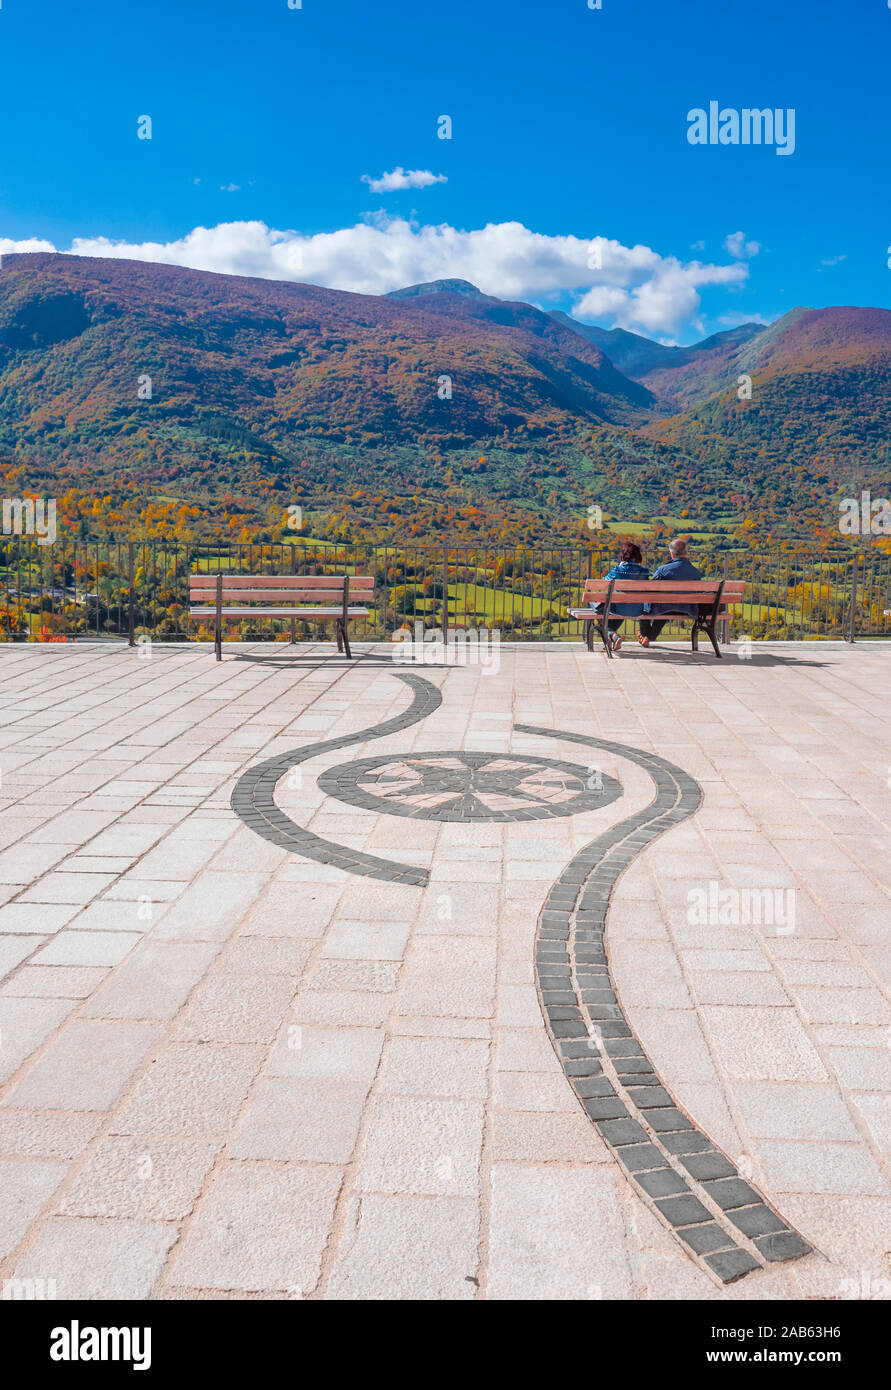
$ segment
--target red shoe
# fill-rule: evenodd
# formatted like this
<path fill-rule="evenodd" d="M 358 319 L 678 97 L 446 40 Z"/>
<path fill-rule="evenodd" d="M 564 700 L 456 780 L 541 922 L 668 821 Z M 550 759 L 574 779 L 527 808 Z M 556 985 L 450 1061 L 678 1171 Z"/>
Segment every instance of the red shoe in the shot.
<path fill-rule="evenodd" d="M 639 644 L 647 649 L 650 645 L 650 639 L 639 632 L 637 639 Z"/>

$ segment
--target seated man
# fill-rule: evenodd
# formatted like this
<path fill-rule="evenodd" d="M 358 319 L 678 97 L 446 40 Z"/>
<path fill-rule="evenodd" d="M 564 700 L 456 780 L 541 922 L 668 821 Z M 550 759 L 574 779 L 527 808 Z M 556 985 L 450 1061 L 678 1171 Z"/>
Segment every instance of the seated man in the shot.
<path fill-rule="evenodd" d="M 653 580 L 683 581 L 688 580 L 693 581 L 702 579 L 701 572 L 693 565 L 687 556 L 687 544 L 685 540 L 678 538 L 669 543 L 670 561 L 658 567 L 651 576 Z M 648 648 L 651 640 L 655 641 L 668 619 L 659 620 L 653 616 L 661 612 L 673 610 L 696 618 L 698 614 L 698 607 L 685 605 L 661 605 L 647 604 L 646 609 L 648 616 L 640 619 L 638 641 L 643 646 Z"/>

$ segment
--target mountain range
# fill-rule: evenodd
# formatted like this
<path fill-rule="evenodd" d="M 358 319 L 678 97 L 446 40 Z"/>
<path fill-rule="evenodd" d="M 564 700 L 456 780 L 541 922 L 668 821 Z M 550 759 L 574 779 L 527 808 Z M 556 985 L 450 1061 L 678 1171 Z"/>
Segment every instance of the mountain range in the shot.
<path fill-rule="evenodd" d="M 0 269 L 0 461 L 30 486 L 107 491 L 124 488 L 208 506 L 225 492 L 319 493 L 345 498 L 356 488 L 437 497 L 460 484 L 483 509 L 573 507 L 593 495 L 614 508 L 755 516 L 815 526 L 839 490 L 863 483 L 878 496 L 888 477 L 887 442 L 891 421 L 891 311 L 866 308 L 795 309 L 771 325 L 749 322 L 686 347 L 667 346 L 621 329 L 608 330 L 520 302 L 502 301 L 461 280 L 438 281 L 376 296 L 115 259 L 37 254 L 4 256 Z"/>

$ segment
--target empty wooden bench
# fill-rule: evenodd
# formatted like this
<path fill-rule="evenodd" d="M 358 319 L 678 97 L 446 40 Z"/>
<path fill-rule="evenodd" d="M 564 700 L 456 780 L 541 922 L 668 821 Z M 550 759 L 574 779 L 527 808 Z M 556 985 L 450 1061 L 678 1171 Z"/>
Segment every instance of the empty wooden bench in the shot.
<path fill-rule="evenodd" d="M 194 573 L 190 576 L 190 617 L 213 618 L 216 659 L 220 661 L 222 653 L 222 624 L 224 619 L 261 619 L 284 618 L 291 620 L 291 641 L 294 641 L 294 623 L 298 621 L 334 622 L 338 648 L 351 658 L 348 630 L 349 619 L 369 616 L 369 609 L 365 605 L 373 596 L 374 576 L 354 575 L 258 575 Z"/>
<path fill-rule="evenodd" d="M 707 581 L 608 580 L 591 578 L 586 581 L 582 607 L 568 609 L 571 617 L 584 621 L 584 639 L 589 650 L 593 650 L 593 636 L 596 627 L 608 656 L 613 657 L 607 625 L 609 618 L 623 616 L 613 612 L 615 607 L 628 604 L 650 604 L 659 608 L 658 612 L 640 615 L 658 620 L 677 620 L 691 622 L 691 650 L 698 651 L 698 635 L 701 630 L 709 636 L 716 656 L 721 657 L 716 631 L 718 621 L 729 616 L 730 608 L 742 605 L 746 582 L 729 580 Z M 677 609 L 694 605 L 699 609 L 696 617 Z"/>

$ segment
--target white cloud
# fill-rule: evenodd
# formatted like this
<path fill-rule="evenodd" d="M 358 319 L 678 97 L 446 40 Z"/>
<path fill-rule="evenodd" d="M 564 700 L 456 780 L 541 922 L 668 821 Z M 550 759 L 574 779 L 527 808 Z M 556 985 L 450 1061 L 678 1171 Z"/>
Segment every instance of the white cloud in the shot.
<path fill-rule="evenodd" d="M 593 319 L 610 318 L 615 326 L 655 334 L 671 334 L 679 332 L 686 323 L 699 328 L 700 290 L 714 285 L 738 286 L 748 275 L 747 267 L 739 264 L 722 266 L 695 261 L 684 263 L 673 257 L 663 257 L 645 247 L 625 248 L 618 243 L 609 242 L 609 251 L 603 254 L 600 282 L 591 287 L 574 306 L 575 317 Z"/>
<path fill-rule="evenodd" d="M 362 180 L 368 184 L 371 191 L 375 193 L 384 193 L 409 189 L 418 189 L 448 181 L 445 175 L 434 175 L 430 170 L 405 170 L 400 166 L 389 172 L 385 172 L 378 179 L 368 175 L 361 175 Z"/>
<path fill-rule="evenodd" d="M 718 265 L 678 261 L 640 244 L 629 248 L 614 240 L 535 233 L 518 222 L 492 223 L 469 232 L 446 224 L 417 226 L 403 219 L 382 216 L 332 232 L 309 235 L 271 228 L 261 221 L 239 221 L 195 228 L 181 239 L 165 243 L 125 243 L 103 237 L 75 238 L 70 248 L 72 254 L 167 263 L 213 272 L 299 282 L 376 295 L 411 284 L 443 278 L 464 278 L 495 297 L 517 300 L 540 300 L 557 295 L 572 298 L 574 315 L 652 334 L 674 335 L 698 320 L 701 289 L 710 286 L 739 286 L 749 274 L 745 264 Z M 0 251 L 54 251 L 48 242 L 9 243 L 0 242 Z"/>
<path fill-rule="evenodd" d="M 738 231 L 728 235 L 724 243 L 724 249 L 737 260 L 750 259 L 757 255 L 762 247 L 758 241 L 746 240 L 743 231 Z"/>
<path fill-rule="evenodd" d="M 841 263 L 847 259 L 847 252 L 833 257 L 821 260 L 820 265 L 821 268 L 825 267 L 828 268 L 833 267 Z"/>
<path fill-rule="evenodd" d="M 54 252 L 57 248 L 52 243 L 34 238 L 18 241 L 0 237 L 0 256 L 7 254 L 22 253 Z"/>
<path fill-rule="evenodd" d="M 229 193 L 241 191 L 241 186 L 230 182 L 229 184 L 220 186 L 220 191 Z"/>
<path fill-rule="evenodd" d="M 748 323 L 759 323 L 767 325 L 771 320 L 759 313 L 741 311 L 720 315 L 716 321 L 721 328 L 732 328 Z"/>

